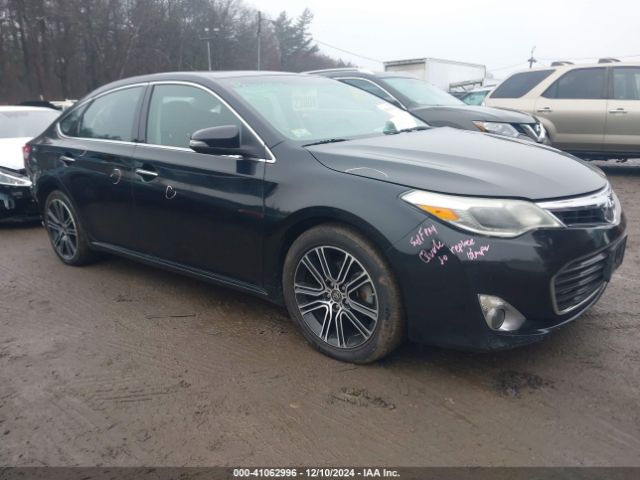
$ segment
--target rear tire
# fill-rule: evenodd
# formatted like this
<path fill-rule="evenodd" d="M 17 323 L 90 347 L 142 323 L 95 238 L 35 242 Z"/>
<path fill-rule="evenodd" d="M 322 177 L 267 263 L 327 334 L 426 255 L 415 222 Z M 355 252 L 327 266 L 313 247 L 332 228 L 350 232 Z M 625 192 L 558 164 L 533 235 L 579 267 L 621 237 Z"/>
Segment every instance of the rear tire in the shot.
<path fill-rule="evenodd" d="M 322 353 L 342 361 L 357 363 L 369 363 L 384 357 L 401 344 L 405 336 L 405 317 L 399 288 L 392 272 L 385 259 L 367 239 L 352 229 L 340 225 L 326 224 L 311 229 L 303 233 L 291 246 L 286 257 L 283 272 L 283 290 L 286 305 L 291 316 L 299 325 L 306 340 Z"/>
<path fill-rule="evenodd" d="M 55 190 L 48 195 L 43 212 L 44 224 L 54 251 L 65 264 L 76 266 L 84 265 L 94 260 L 94 253 L 90 248 L 87 234 L 80 222 L 76 211 L 70 199 L 61 190 Z"/>

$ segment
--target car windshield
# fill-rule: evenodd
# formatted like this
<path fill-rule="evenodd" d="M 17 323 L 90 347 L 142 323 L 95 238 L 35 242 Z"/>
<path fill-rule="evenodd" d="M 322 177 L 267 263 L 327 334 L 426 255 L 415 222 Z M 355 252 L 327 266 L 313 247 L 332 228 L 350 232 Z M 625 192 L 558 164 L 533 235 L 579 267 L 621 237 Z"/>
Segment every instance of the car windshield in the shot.
<path fill-rule="evenodd" d="M 463 102 L 468 105 L 481 106 L 489 92 L 488 90 L 483 90 L 485 91 L 470 92 L 466 94 L 461 98 Z"/>
<path fill-rule="evenodd" d="M 0 138 L 13 138 L 26 137 L 31 138 L 36 136 L 43 132 L 58 116 L 59 112 L 55 110 L 46 110 L 16 110 L 0 111 Z"/>
<path fill-rule="evenodd" d="M 386 77 L 380 79 L 380 81 L 395 89 L 415 103 L 422 106 L 449 106 L 464 105 L 463 102 L 446 92 L 422 80 L 404 77 Z"/>
<path fill-rule="evenodd" d="M 310 76 L 271 76 L 269 77 L 251 77 L 230 79 L 225 82 L 245 101 L 274 127 L 286 137 L 306 144 L 325 140 L 333 141 L 377 134 L 394 133 L 401 130 L 426 127 L 425 123 L 396 107 L 367 92 L 334 80 Z"/>

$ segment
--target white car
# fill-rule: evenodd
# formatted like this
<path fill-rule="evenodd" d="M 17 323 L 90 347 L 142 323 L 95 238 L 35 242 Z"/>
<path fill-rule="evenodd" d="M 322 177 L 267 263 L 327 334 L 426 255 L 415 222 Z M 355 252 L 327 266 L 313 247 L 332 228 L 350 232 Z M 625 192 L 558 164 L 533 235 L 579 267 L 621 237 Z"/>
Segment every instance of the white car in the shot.
<path fill-rule="evenodd" d="M 60 112 L 49 108 L 20 106 L 0 106 L 0 220 L 23 220 L 38 217 L 39 213 L 30 191 L 31 183 L 24 173 L 23 146 L 30 140 L 41 133 L 59 116 Z"/>

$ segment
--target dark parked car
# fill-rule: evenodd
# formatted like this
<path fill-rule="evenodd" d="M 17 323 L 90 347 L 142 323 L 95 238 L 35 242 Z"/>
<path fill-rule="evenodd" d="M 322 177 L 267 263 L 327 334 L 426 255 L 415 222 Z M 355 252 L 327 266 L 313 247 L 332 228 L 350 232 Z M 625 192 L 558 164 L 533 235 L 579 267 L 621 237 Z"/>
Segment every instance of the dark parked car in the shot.
<path fill-rule="evenodd" d="M 24 170 L 24 149 L 25 143 L 46 129 L 58 116 L 60 111 L 47 108 L 23 106 L 0 106 L 0 222 L 37 220 L 39 216 L 38 208 L 31 194 L 31 183 Z"/>
<path fill-rule="evenodd" d="M 534 143 L 448 128 L 430 128 L 406 112 L 358 89 L 318 76 L 254 72 L 156 74 L 119 81 L 100 88 L 76 104 L 44 133 L 31 142 L 27 166 L 53 248 L 63 262 L 78 266 L 91 260 L 94 251 L 106 251 L 248 292 L 286 306 L 309 342 L 321 351 L 343 361 L 368 362 L 386 355 L 407 336 L 415 341 L 461 348 L 486 349 L 511 347 L 537 340 L 575 318 L 597 301 L 623 257 L 626 223 L 617 199 L 603 173 L 569 156 Z"/>
<path fill-rule="evenodd" d="M 341 68 L 306 72 L 310 74 L 320 75 L 340 81 L 369 92 L 411 113 L 434 127 L 449 126 L 449 127 L 495 134 L 513 138 L 519 138 L 545 144 L 549 144 L 543 124 L 531 115 L 517 111 L 468 105 L 452 95 L 422 80 L 392 72 L 380 73 L 357 69 Z"/>

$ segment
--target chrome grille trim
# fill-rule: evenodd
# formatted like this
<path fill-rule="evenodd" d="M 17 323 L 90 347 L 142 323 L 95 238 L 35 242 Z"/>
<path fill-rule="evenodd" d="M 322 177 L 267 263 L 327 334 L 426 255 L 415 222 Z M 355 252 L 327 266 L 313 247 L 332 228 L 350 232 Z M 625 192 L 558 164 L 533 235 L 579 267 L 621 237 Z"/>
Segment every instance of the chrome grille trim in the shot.
<path fill-rule="evenodd" d="M 546 130 L 542 124 L 539 122 L 534 124 L 520 124 L 520 126 L 526 135 L 534 140 L 539 143 L 543 142 L 545 140 L 547 135 Z"/>
<path fill-rule="evenodd" d="M 618 199 L 609 184 L 606 187 L 595 193 L 583 196 L 560 200 L 541 202 L 536 203 L 538 206 L 548 211 L 566 226 L 603 225 L 616 225 L 620 222 L 621 214 L 621 207 Z"/>

